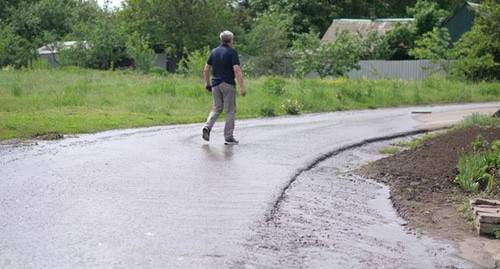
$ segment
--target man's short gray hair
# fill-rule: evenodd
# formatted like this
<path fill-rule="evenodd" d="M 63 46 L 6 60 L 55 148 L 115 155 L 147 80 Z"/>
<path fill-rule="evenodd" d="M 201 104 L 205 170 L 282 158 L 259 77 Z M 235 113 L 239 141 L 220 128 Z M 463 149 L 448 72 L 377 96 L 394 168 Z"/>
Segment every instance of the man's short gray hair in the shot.
<path fill-rule="evenodd" d="M 227 31 L 223 31 L 220 35 L 220 38 L 221 42 L 226 44 L 230 43 L 230 42 L 233 38 L 233 33 L 229 31 L 225 30 Z"/>

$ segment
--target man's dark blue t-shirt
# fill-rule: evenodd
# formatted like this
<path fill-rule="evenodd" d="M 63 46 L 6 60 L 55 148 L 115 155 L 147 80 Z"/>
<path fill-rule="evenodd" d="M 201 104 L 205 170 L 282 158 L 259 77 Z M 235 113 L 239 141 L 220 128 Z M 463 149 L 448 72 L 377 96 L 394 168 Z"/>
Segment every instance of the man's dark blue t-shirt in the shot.
<path fill-rule="evenodd" d="M 212 66 L 212 87 L 218 86 L 222 83 L 227 83 L 232 85 L 236 85 L 235 80 L 235 75 L 233 67 L 235 65 L 240 65 L 239 59 L 237 51 L 226 44 L 222 44 L 222 45 L 214 49 L 211 53 L 207 61 L 208 65 Z"/>

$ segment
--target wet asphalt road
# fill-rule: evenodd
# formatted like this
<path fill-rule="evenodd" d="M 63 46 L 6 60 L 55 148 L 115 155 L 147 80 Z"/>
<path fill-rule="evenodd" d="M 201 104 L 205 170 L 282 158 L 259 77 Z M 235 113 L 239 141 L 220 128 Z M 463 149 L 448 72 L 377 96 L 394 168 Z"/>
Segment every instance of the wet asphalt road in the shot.
<path fill-rule="evenodd" d="M 0 268 L 83 268 L 106 267 L 135 268 L 181 268 L 282 267 L 248 251 L 268 241 L 280 236 L 277 231 L 263 237 L 262 223 L 273 223 L 279 219 L 284 189 L 291 190 L 290 182 L 300 183 L 299 173 L 338 149 L 367 140 L 415 131 L 424 122 L 438 126 L 440 118 L 416 121 L 414 111 L 449 112 L 458 116 L 459 111 L 481 108 L 500 108 L 499 102 L 493 103 L 343 112 L 263 119 L 237 121 L 235 136 L 241 141 L 239 146 L 224 146 L 222 135 L 223 123 L 216 123 L 209 144 L 201 139 L 202 124 L 197 124 L 105 132 L 21 146 L 8 144 L 0 145 Z M 325 264 L 291 263 L 292 267 L 334 267 L 348 264 L 369 266 L 369 258 L 354 255 L 341 263 L 334 259 Z M 294 252 L 282 252 L 286 261 L 286 253 L 293 256 Z M 452 123 L 447 119 L 444 125 Z"/>

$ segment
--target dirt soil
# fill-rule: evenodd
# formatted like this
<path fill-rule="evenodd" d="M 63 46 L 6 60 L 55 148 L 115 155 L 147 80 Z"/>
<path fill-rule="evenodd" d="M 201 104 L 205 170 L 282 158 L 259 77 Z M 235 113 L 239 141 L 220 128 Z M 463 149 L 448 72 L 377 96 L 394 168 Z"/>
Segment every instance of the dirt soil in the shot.
<path fill-rule="evenodd" d="M 391 189 L 391 199 L 398 213 L 408 222 L 409 228 L 432 237 L 455 242 L 461 252 L 460 256 L 472 261 L 485 268 L 500 268 L 500 240 L 477 236 L 473 226 L 463 215 L 460 211 L 469 200 L 471 196 L 463 191 L 453 182 L 457 174 L 457 165 L 459 156 L 465 152 L 471 152 L 470 143 L 480 134 L 489 142 L 500 139 L 500 127 L 470 127 L 463 129 L 444 132 L 433 139 L 425 141 L 416 148 L 407 150 L 367 165 L 360 170 L 362 174 L 388 184 Z M 491 199 L 500 199 L 500 191 L 487 197 Z"/>

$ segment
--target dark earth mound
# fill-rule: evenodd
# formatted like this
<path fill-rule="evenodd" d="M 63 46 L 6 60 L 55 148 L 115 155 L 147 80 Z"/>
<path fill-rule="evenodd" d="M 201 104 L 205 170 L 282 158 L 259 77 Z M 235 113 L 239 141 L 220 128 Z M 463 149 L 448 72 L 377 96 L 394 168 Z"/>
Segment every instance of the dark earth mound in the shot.
<path fill-rule="evenodd" d="M 489 142 L 500 139 L 500 127 L 479 127 L 475 126 L 444 132 L 436 137 L 425 141 L 417 147 L 377 161 L 362 168 L 361 173 L 365 176 L 373 178 L 389 185 L 391 189 L 391 199 L 398 213 L 407 221 L 410 228 L 437 238 L 455 241 L 461 241 L 472 237 L 476 237 L 474 228 L 463 215 L 460 211 L 472 196 L 463 191 L 454 182 L 457 172 L 458 159 L 461 154 L 472 151 L 471 142 L 475 140 L 477 136 L 481 135 Z M 500 199 L 500 194 L 497 190 L 494 194 L 480 195 L 492 199 Z M 500 240 L 494 240 L 496 244 L 500 245 Z"/>

